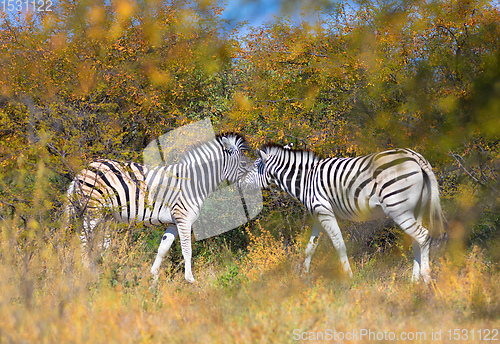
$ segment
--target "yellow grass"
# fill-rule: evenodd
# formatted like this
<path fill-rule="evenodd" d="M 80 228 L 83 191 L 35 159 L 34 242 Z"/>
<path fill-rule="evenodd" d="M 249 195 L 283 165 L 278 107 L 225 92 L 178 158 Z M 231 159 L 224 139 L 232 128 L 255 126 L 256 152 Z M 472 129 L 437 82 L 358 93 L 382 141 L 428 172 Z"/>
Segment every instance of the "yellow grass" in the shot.
<path fill-rule="evenodd" d="M 2 224 L 0 271 L 0 343 L 157 343 L 162 342 L 205 343 L 292 342 L 296 339 L 334 339 L 341 335 L 349 343 L 370 343 L 382 338 L 379 342 L 388 342 L 387 338 L 408 335 L 427 343 L 476 342 L 489 331 L 498 331 L 500 323 L 500 275 L 497 267 L 487 262 L 479 248 L 475 247 L 467 252 L 443 253 L 434 260 L 435 284 L 427 285 L 410 283 L 411 260 L 386 254 L 376 255 L 367 262 L 362 259 L 352 260 L 355 273 L 352 279 L 342 277 L 329 243 L 323 239 L 313 260 L 312 272 L 305 276 L 300 273 L 303 244 L 285 250 L 280 242 L 257 224 L 257 232 L 252 234 L 247 254 L 233 255 L 225 248 L 214 248 L 214 258 L 194 257 L 196 284 L 192 286 L 183 280 L 183 273 L 168 263 L 163 266 L 161 279 L 154 285 L 148 272 L 155 253 L 147 250 L 144 245 L 129 246 L 126 236 L 104 254 L 102 260 L 91 270 L 82 266 L 78 241 L 74 236 L 47 230 L 44 236 L 27 235 L 23 238 L 13 229 L 12 222 L 7 221 Z M 489 339 L 500 339 L 496 332 L 490 332 Z M 468 341 L 449 340 L 451 336 L 457 336 Z"/>

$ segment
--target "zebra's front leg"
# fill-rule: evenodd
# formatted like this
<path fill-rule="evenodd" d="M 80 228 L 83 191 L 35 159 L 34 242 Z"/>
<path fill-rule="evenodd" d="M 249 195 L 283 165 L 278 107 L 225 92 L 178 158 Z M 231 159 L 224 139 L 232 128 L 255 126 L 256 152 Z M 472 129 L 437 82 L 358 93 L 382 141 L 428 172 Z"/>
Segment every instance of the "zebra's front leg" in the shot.
<path fill-rule="evenodd" d="M 177 221 L 178 225 L 178 230 L 181 247 L 182 254 L 185 262 L 185 278 L 188 282 L 193 283 L 195 282 L 192 272 L 191 261 L 192 257 L 191 236 L 191 222 L 185 223 L 182 221 Z"/>
<path fill-rule="evenodd" d="M 350 266 L 346 252 L 346 248 L 338 222 L 333 214 L 327 213 L 324 214 L 320 213 L 317 217 L 323 228 L 330 238 L 336 251 L 338 252 L 343 269 L 351 278 L 353 274 Z"/>
<path fill-rule="evenodd" d="M 304 272 L 307 273 L 309 272 L 311 260 L 314 253 L 317 247 L 319 242 L 319 238 L 321 227 L 320 223 L 315 219 L 314 221 L 313 228 L 310 239 L 305 251 Z"/>
<path fill-rule="evenodd" d="M 159 272 L 160 266 L 165 256 L 169 250 L 178 233 L 176 225 L 172 224 L 167 227 L 167 228 L 164 234 L 163 234 L 161 242 L 159 246 L 157 255 L 155 261 L 152 266 L 151 271 L 153 275 L 155 280 L 157 280 L 159 276 Z"/>

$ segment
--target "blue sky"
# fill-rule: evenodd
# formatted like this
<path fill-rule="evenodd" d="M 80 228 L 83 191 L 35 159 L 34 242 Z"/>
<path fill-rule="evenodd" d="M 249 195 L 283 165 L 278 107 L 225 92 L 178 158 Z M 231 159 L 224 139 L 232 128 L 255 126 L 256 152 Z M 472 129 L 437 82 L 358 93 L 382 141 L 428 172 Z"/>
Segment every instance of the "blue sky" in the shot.
<path fill-rule="evenodd" d="M 298 23 L 303 19 L 300 15 L 301 11 L 301 6 L 305 3 L 309 5 L 316 4 L 316 0 L 233 0 L 228 0 L 226 10 L 223 14 L 223 18 L 237 21 L 238 22 L 247 21 L 249 26 L 258 27 L 267 22 L 273 21 L 276 16 L 290 15 L 293 21 Z M 318 2 L 328 2 L 328 0 L 321 0 Z"/>
<path fill-rule="evenodd" d="M 223 18 L 233 20 L 237 22 L 247 21 L 249 26 L 258 27 L 267 22 L 273 21 L 275 16 L 290 15 L 292 20 L 297 23 L 304 19 L 313 24 L 317 19 L 314 15 L 306 19 L 300 15 L 301 11 L 303 5 L 312 6 L 318 6 L 331 4 L 336 1 L 326 0 L 241 0 L 227 0 L 226 10 L 223 14 Z M 248 28 L 243 30 L 240 34 L 248 33 Z"/>
<path fill-rule="evenodd" d="M 223 15 L 224 19 L 230 19 L 238 21 L 248 21 L 248 24 L 252 26 L 258 26 L 265 22 L 272 20 L 274 15 L 280 15 L 281 1 L 279 0 L 229 0 L 227 5 L 227 9 Z"/>

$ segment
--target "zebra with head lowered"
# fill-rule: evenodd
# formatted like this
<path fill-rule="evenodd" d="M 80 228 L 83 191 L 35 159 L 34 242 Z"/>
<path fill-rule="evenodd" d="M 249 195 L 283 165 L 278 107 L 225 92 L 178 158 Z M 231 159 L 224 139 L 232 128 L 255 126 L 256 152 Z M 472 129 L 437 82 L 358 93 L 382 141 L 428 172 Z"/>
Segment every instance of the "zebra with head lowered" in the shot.
<path fill-rule="evenodd" d="M 430 281 L 429 253 L 431 237 L 439 237 L 443 232 L 443 218 L 439 198 L 438 185 L 430 164 L 419 154 L 409 149 L 396 149 L 354 158 L 330 158 L 322 159 L 311 151 L 295 150 L 274 144 L 267 144 L 258 151 L 259 157 L 248 174 L 241 179 L 240 185 L 245 188 L 267 188 L 272 182 L 303 203 L 314 219 L 313 231 L 306 249 L 305 270 L 308 271 L 311 259 L 317 245 L 317 238 L 322 227 L 328 235 L 338 253 L 345 272 L 352 276 L 343 238 L 336 218 L 358 221 L 366 221 L 388 216 L 405 232 L 411 236 L 414 253 L 413 280 L 418 280 L 421 275 L 426 283 Z M 424 217 L 428 218 L 430 232 L 422 223 Z"/>
<path fill-rule="evenodd" d="M 153 168 L 137 163 L 127 163 L 104 159 L 95 160 L 85 169 L 80 172 L 72 182 L 68 190 L 68 199 L 67 214 L 78 214 L 83 220 L 83 228 L 81 238 L 84 246 L 97 225 L 106 218 L 113 217 L 118 221 L 129 223 L 143 223 L 147 226 L 167 224 L 168 226 L 162 238 L 155 261 L 151 269 L 152 274 L 157 278 L 159 273 L 160 264 L 178 234 L 180 240 L 182 253 L 185 263 L 185 279 L 190 282 L 194 282 L 191 267 L 191 226 L 198 217 L 204 200 L 224 181 L 235 184 L 248 170 L 248 159 L 244 153 L 249 147 L 244 137 L 233 133 L 217 136 L 213 139 L 189 150 L 179 163 Z"/>

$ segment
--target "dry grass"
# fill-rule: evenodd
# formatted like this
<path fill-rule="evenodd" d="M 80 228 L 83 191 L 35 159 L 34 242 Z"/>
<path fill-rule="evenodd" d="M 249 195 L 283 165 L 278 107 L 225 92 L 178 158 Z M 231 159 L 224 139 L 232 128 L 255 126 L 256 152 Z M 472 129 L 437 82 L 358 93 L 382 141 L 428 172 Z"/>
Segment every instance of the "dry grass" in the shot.
<path fill-rule="evenodd" d="M 367 337 L 360 337 L 362 329 L 400 336 L 402 332 L 425 333 L 427 343 L 450 342 L 448 330 L 460 329 L 471 330 L 500 328 L 500 274 L 497 267 L 486 261 L 480 249 L 474 248 L 466 254 L 454 252 L 443 254 L 433 265 L 436 277 L 434 285 L 413 284 L 409 282 L 411 260 L 387 255 L 377 255 L 367 260 L 354 260 L 355 277 L 349 280 L 342 277 L 327 241 L 323 240 L 313 260 L 311 275 L 302 276 L 299 269 L 302 258 L 302 244 L 296 243 L 296 250 L 284 249 L 279 240 L 260 228 L 261 234 L 252 235 L 248 253 L 236 257 L 226 249 L 217 248 L 214 259 L 199 257 L 194 260 L 196 284 L 192 286 L 183 280 L 183 274 L 167 264 L 161 269 L 164 273 L 156 286 L 152 282 L 148 271 L 155 254 L 141 245 L 129 246 L 127 238 L 120 240 L 114 248 L 104 253 L 102 260 L 92 272 L 81 265 L 79 246 L 76 239 L 61 232 L 49 232 L 44 236 L 24 235 L 22 239 L 7 221 L 2 226 L 0 277 L 0 343 L 107 343 L 204 342 L 211 343 L 290 342 L 295 338 L 316 339 L 322 335 L 329 340 L 334 330 L 345 335 L 358 333 L 358 337 L 346 342 L 374 342 Z M 431 336 L 441 330 L 442 340 L 432 340 Z M 53 243 L 43 240 L 49 234 Z"/>

